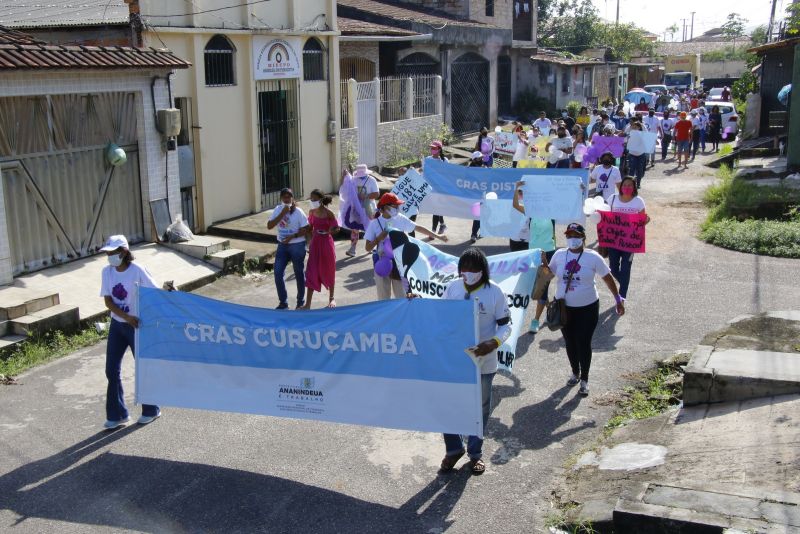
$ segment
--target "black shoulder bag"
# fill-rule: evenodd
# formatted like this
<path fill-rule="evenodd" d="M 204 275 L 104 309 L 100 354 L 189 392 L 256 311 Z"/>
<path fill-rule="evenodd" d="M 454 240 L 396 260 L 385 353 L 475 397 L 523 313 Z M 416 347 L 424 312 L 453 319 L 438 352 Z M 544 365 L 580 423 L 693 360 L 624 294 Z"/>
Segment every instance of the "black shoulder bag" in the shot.
<path fill-rule="evenodd" d="M 547 305 L 546 315 L 548 328 L 553 331 L 559 330 L 568 324 L 568 315 L 565 298 L 558 299 L 554 298 Z M 582 250 L 576 261 L 576 267 L 570 270 L 565 292 L 565 297 L 568 292 L 574 275 L 583 253 Z"/>

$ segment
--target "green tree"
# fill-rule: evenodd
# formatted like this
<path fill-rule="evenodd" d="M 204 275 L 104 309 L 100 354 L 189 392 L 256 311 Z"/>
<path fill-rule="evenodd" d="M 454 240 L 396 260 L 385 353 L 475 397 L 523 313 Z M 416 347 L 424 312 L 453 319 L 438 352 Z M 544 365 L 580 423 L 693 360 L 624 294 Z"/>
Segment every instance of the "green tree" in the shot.
<path fill-rule="evenodd" d="M 786 32 L 791 38 L 800 34 L 800 3 L 795 2 L 786 7 Z"/>
<path fill-rule="evenodd" d="M 767 43 L 767 29 L 766 25 L 758 25 L 751 33 L 751 40 L 755 46 L 761 45 Z"/>
<path fill-rule="evenodd" d="M 596 39 L 595 46 L 600 46 L 610 48 L 612 59 L 619 61 L 628 61 L 632 56 L 636 55 L 651 56 L 654 52 L 654 43 L 647 38 L 644 30 L 631 23 L 625 24 L 619 24 L 598 22 L 596 25 Z"/>
<path fill-rule="evenodd" d="M 670 34 L 670 41 L 674 41 L 674 34 L 678 31 L 678 27 L 676 23 L 671 24 L 673 25 L 666 27 L 665 31 Z"/>
<path fill-rule="evenodd" d="M 724 36 L 729 39 L 732 39 L 734 49 L 736 43 L 736 39 L 744 35 L 744 29 L 747 19 L 743 18 L 737 13 L 730 13 L 727 18 L 726 22 L 721 27 Z"/>
<path fill-rule="evenodd" d="M 547 11 L 543 19 L 539 19 L 539 43 L 546 47 L 566 50 L 574 53 L 593 46 L 596 39 L 596 25 L 599 19 L 596 9 L 590 0 L 581 0 L 577 3 L 566 0 L 546 0 Z"/>

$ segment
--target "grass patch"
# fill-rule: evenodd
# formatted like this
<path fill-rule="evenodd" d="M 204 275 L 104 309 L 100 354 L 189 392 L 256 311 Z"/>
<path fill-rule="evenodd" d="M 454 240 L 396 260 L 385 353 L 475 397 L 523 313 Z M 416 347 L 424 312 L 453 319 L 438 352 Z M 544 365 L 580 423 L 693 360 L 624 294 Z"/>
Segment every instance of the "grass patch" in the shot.
<path fill-rule="evenodd" d="M 106 331 L 99 333 L 92 327 L 71 335 L 66 335 L 60 331 L 42 337 L 26 340 L 9 353 L 5 355 L 0 355 L 0 381 L 7 381 L 12 377 L 17 375 L 30 368 L 69 354 L 81 348 L 93 345 L 107 337 Z"/>
<path fill-rule="evenodd" d="M 622 398 L 617 404 L 618 408 L 615 414 L 606 424 L 604 433 L 607 438 L 614 430 L 632 420 L 638 420 L 656 416 L 679 404 L 682 397 L 683 373 L 682 366 L 688 364 L 689 354 L 680 354 L 672 358 L 659 362 L 656 368 L 643 375 L 640 382 L 632 386 L 625 388 Z"/>
<path fill-rule="evenodd" d="M 722 145 L 718 153 L 717 152 L 717 157 L 723 157 L 730 154 L 734 151 L 733 143 L 727 143 Z"/>
<path fill-rule="evenodd" d="M 717 172 L 718 182 L 708 188 L 704 195 L 704 202 L 710 208 L 707 218 L 701 226 L 700 238 L 710 244 L 742 252 L 781 257 L 800 258 L 800 216 L 796 207 L 800 202 L 800 191 L 783 186 L 779 187 L 757 186 L 745 180 L 735 179 L 730 166 L 722 165 Z"/>

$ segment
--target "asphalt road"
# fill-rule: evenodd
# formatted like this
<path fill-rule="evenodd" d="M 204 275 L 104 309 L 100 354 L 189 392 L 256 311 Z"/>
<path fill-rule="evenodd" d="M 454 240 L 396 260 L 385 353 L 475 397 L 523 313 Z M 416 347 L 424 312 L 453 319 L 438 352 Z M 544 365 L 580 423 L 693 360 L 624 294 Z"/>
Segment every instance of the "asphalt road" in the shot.
<path fill-rule="evenodd" d="M 102 344 L 24 374 L 15 386 L 0 387 L 0 530 L 11 532 L 99 532 L 116 531 L 183 532 L 218 531 L 231 532 L 382 533 L 543 532 L 546 518 L 551 511 L 550 492 L 568 457 L 594 443 L 613 408 L 601 401 L 605 393 L 623 388 L 633 373 L 650 367 L 654 359 L 689 350 L 706 334 L 741 314 L 799 307 L 800 287 L 796 281 L 799 261 L 757 257 L 711 247 L 694 238 L 704 211 L 698 200 L 714 174 L 696 164 L 688 171 L 673 173 L 674 164 L 659 164 L 646 175 L 642 193 L 653 221 L 648 228 L 648 252 L 635 258 L 626 316 L 616 318 L 607 291 L 601 297 L 601 323 L 595 335 L 590 398 L 582 399 L 564 385 L 568 368 L 560 335 L 547 331 L 520 339 L 514 375 L 497 376 L 494 388 L 495 404 L 485 445 L 487 473 L 474 478 L 465 467 L 447 476 L 436 474 L 444 449 L 439 435 L 255 416 L 164 408 L 164 417 L 146 427 L 103 432 L 105 384 Z M 227 277 L 197 292 L 217 298 L 266 307 L 277 305 L 272 276 Z M 336 299 L 340 306 L 374 299 L 369 256 L 340 261 Z M 442 248 L 452 254 L 466 248 L 470 222 L 447 218 L 452 243 Z M 478 241 L 489 255 L 507 250 L 507 243 L 495 239 Z M 128 395 L 132 392 L 132 359 L 127 357 L 125 373 Z M 347 243 L 338 242 L 337 249 L 341 258 Z M 327 300 L 317 295 L 317 307 Z"/>

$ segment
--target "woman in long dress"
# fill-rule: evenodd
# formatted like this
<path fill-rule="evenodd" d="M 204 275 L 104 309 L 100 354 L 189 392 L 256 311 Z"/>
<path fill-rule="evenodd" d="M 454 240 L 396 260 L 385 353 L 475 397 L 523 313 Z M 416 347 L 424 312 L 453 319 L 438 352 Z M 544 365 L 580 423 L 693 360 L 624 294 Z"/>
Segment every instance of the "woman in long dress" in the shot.
<path fill-rule="evenodd" d="M 323 194 L 319 189 L 314 189 L 310 195 L 311 208 L 308 219 L 312 232 L 312 237 L 309 249 L 308 262 L 306 268 L 306 282 L 307 294 L 304 309 L 310 309 L 313 293 L 322 291 L 322 285 L 329 290 L 329 298 L 328 309 L 336 306 L 334 295 L 336 260 L 335 245 L 333 239 L 333 235 L 339 232 L 340 227 L 335 215 L 328 207 L 332 201 L 332 197 Z"/>

